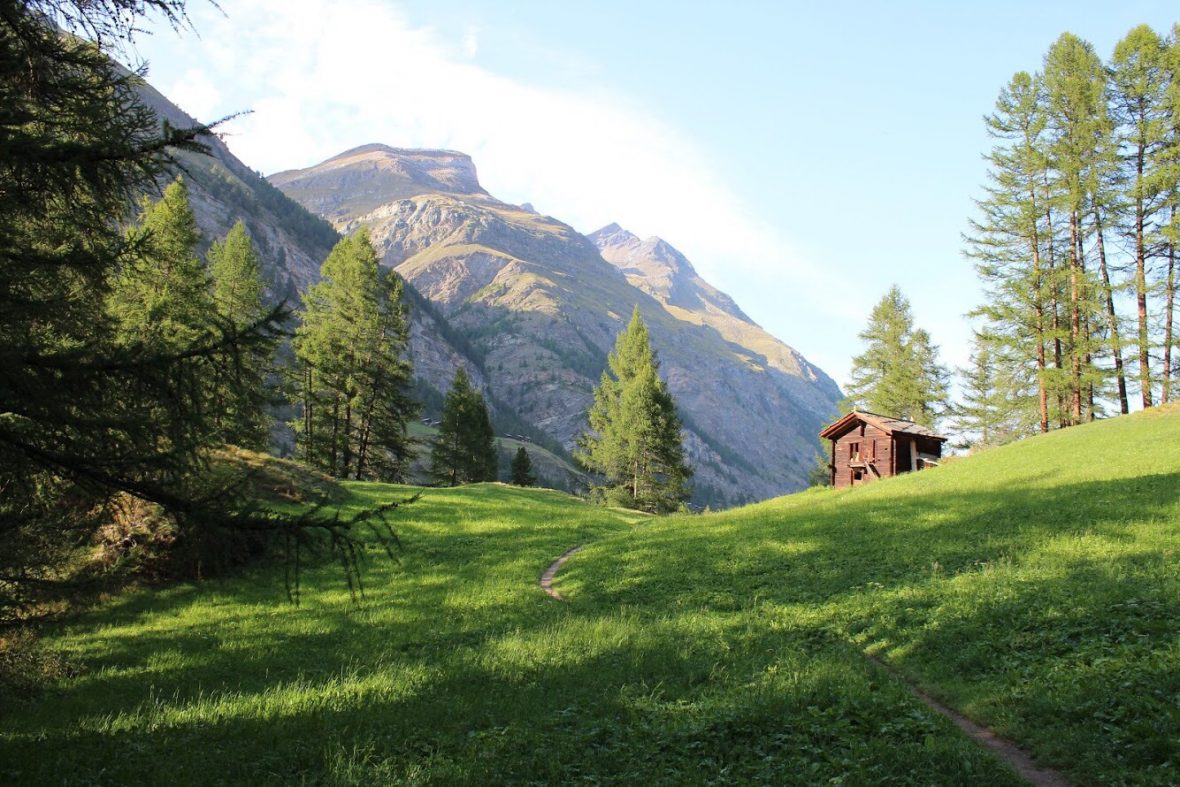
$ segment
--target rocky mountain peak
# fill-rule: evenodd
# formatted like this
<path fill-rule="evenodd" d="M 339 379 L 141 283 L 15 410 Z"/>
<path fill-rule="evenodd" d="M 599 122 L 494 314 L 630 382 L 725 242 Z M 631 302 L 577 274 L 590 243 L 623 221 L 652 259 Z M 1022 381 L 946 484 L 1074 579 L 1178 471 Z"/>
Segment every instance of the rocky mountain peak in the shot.
<path fill-rule="evenodd" d="M 611 223 L 586 236 L 600 249 L 611 247 L 632 247 L 640 242 L 639 238 L 616 223 Z"/>
<path fill-rule="evenodd" d="M 384 204 L 425 194 L 444 194 L 480 199 L 491 199 L 479 182 L 474 163 L 469 155 L 457 151 L 406 149 L 375 143 L 351 149 L 309 168 L 283 171 L 269 177 L 270 181 L 313 211 L 336 223 L 358 216 Z"/>

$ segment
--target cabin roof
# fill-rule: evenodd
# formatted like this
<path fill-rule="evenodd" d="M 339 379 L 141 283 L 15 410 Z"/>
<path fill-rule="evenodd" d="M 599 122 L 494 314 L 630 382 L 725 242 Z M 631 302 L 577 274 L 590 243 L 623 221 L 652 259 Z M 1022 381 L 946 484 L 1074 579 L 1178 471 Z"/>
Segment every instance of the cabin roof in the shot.
<path fill-rule="evenodd" d="M 831 439 L 836 439 L 845 433 L 857 423 L 862 422 L 872 425 L 892 435 L 900 433 L 931 438 L 945 442 L 947 438 L 937 434 L 928 428 L 913 422 L 865 411 L 853 410 L 824 429 L 820 434 L 820 438 Z"/>

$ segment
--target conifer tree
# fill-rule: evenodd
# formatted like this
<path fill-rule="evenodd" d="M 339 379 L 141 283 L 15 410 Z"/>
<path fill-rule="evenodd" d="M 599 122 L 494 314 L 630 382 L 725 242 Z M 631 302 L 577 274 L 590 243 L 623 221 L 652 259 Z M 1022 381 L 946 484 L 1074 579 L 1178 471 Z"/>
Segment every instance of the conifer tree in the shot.
<path fill-rule="evenodd" d="M 238 221 L 222 241 L 213 243 L 207 255 L 214 304 L 219 316 L 237 329 L 246 329 L 264 319 L 268 311 L 263 302 L 264 287 L 259 260 L 243 222 Z M 260 345 L 244 356 L 234 379 L 229 380 L 225 390 L 226 410 L 219 424 L 224 440 L 228 443 L 258 450 L 264 449 L 269 441 L 270 418 L 267 412 L 267 376 L 273 364 L 274 348 Z"/>
<path fill-rule="evenodd" d="M 481 394 L 472 386 L 465 370 L 460 365 L 446 395 L 437 435 L 432 446 L 430 474 L 434 482 L 450 486 L 496 480 L 498 472 L 498 458 L 493 431 L 485 402 Z"/>
<path fill-rule="evenodd" d="M 987 319 L 993 346 L 1002 343 L 1010 355 L 1031 366 L 1036 383 L 1039 429 L 1047 433 L 1051 422 L 1051 403 L 1055 410 L 1060 399 L 1062 354 L 1057 307 L 1060 278 L 1054 263 L 1056 239 L 1053 232 L 1053 202 L 1048 191 L 1049 173 L 1044 95 L 1040 77 L 1021 72 L 1016 74 L 998 97 L 995 112 L 985 118 L 989 135 L 998 142 L 987 155 L 989 169 L 985 197 L 977 201 L 980 218 L 971 222 L 972 234 L 966 238 L 968 251 L 985 286 L 989 300 L 974 313 Z"/>
<path fill-rule="evenodd" d="M 666 513 L 677 509 L 688 496 L 687 484 L 691 471 L 684 458 L 680 421 L 672 397 L 658 374 L 658 361 L 651 347 L 647 330 L 636 307 L 628 326 L 619 336 L 595 394 L 588 416 L 590 431 L 581 438 L 579 461 L 604 478 L 599 489 L 609 503 L 656 513 Z"/>
<path fill-rule="evenodd" d="M 187 187 L 181 177 L 169 184 L 158 201 L 143 197 L 139 221 L 128 233 L 129 244 L 138 250 L 115 278 L 109 309 L 115 318 L 126 341 L 144 341 L 161 347 L 178 348 L 187 346 L 212 334 L 214 305 L 209 272 L 195 254 L 201 238 L 189 201 Z"/>
<path fill-rule="evenodd" d="M 1160 187 L 1162 194 L 1161 218 L 1158 232 L 1163 270 L 1160 276 L 1163 287 L 1163 315 L 1160 401 L 1165 404 L 1170 400 L 1173 381 L 1180 373 L 1180 363 L 1174 362 L 1177 338 L 1174 332 L 1174 324 L 1178 259 L 1177 251 L 1180 246 L 1180 22 L 1173 26 L 1167 41 L 1163 60 L 1166 83 L 1164 102 L 1164 140 L 1158 160 L 1163 171 L 1171 174 Z"/>
<path fill-rule="evenodd" d="M 947 408 L 947 371 L 937 362 L 937 350 L 926 331 L 914 327 L 909 302 L 895 285 L 872 310 L 867 327 L 858 335 L 866 344 L 865 351 L 853 359 L 845 406 L 909 420 L 932 428 Z"/>
<path fill-rule="evenodd" d="M 1164 161 L 1168 131 L 1166 45 L 1149 26 L 1141 25 L 1131 30 L 1116 46 L 1111 61 L 1112 104 L 1124 152 L 1122 163 L 1125 174 L 1129 220 L 1122 230 L 1133 249 L 1139 377 L 1142 405 L 1152 407 L 1151 337 L 1149 331 L 1149 262 L 1155 254 L 1157 236 L 1169 190 L 1169 180 L 1175 180 L 1177 174 L 1168 171 Z"/>
<path fill-rule="evenodd" d="M 170 149 L 204 150 L 195 140 L 208 129 L 161 129 L 156 116 L 135 97 L 140 74 L 126 72 L 109 59 L 102 47 L 131 40 L 141 16 L 152 9 L 175 23 L 182 21 L 183 3 L 172 0 L 109 0 L 99 3 L 41 1 L 9 3 L 0 18 L 0 117 L 5 153 L 0 159 L 0 565 L 0 619 L 6 619 L 28 589 L 60 587 L 57 558 L 77 545 L 105 499 L 121 491 L 186 514 L 211 504 L 188 495 L 185 483 L 201 466 L 201 451 L 214 441 L 203 381 L 216 369 L 232 367 L 244 348 L 269 339 L 278 316 L 249 331 L 205 330 L 186 307 L 171 312 L 172 325 L 135 336 L 126 330 L 138 305 L 123 301 L 120 315 L 110 314 L 115 282 L 153 250 L 143 235 L 126 236 L 121 225 L 136 198 L 156 184 L 168 166 Z M 96 43 L 62 33 L 62 27 L 86 30 Z"/>
<path fill-rule="evenodd" d="M 1099 349 L 1094 339 L 1094 323 L 1100 319 L 1100 287 L 1085 260 L 1086 220 L 1109 163 L 1111 125 L 1106 103 L 1106 72 L 1090 44 L 1066 32 L 1050 48 L 1045 58 L 1046 109 L 1050 136 L 1049 151 L 1055 177 L 1055 195 L 1068 229 L 1066 256 L 1068 263 L 1068 306 L 1069 404 L 1067 422 L 1076 423 L 1096 415 L 1093 392 L 1103 375 L 1093 361 Z"/>
<path fill-rule="evenodd" d="M 519 446 L 511 462 L 510 475 L 511 483 L 518 486 L 531 487 L 537 482 L 530 456 L 524 446 Z"/>
<path fill-rule="evenodd" d="M 1027 364 L 1010 357 L 1005 343 L 992 334 L 976 332 L 973 338 L 970 366 L 959 371 L 961 383 L 961 400 L 953 412 L 954 428 L 963 435 L 962 446 L 970 448 L 982 448 L 1006 443 L 1032 431 L 1037 425 L 1037 400 L 1035 382 L 1029 379 Z"/>
<path fill-rule="evenodd" d="M 402 285 L 393 270 L 383 277 L 367 232 L 363 230 L 338 242 L 321 267 L 321 280 L 307 291 L 294 342 L 302 417 L 295 424 L 299 454 L 309 463 L 336 477 L 400 481 L 411 457 L 406 424 L 417 408 L 409 398 L 410 364 L 402 357 L 408 342 L 408 330 L 401 300 Z"/>

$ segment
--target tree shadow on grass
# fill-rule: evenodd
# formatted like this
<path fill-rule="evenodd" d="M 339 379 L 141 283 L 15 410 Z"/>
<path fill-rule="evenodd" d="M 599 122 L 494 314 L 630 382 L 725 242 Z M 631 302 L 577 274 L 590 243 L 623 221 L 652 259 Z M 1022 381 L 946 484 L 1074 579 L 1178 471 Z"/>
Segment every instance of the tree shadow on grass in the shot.
<path fill-rule="evenodd" d="M 942 699 L 1032 748 L 1040 759 L 1082 778 L 1164 780 L 1180 756 L 1180 658 L 1174 624 L 1180 617 L 1180 579 L 1175 570 L 1180 541 L 1173 521 L 1180 497 L 1180 472 L 1052 486 L 1035 481 L 979 493 L 956 491 L 952 497 L 924 491 L 907 497 L 834 496 L 811 506 L 727 517 L 718 528 L 647 529 L 588 548 L 566 567 L 564 580 L 576 603 L 641 606 L 645 598 L 663 597 L 665 608 L 747 610 L 762 603 L 886 658 Z"/>

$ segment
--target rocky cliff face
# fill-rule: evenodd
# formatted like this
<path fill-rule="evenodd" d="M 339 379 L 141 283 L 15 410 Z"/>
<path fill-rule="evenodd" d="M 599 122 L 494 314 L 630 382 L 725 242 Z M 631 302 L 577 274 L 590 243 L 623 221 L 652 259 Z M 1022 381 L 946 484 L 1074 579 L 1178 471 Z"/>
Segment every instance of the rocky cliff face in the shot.
<path fill-rule="evenodd" d="M 259 253 L 272 298 L 297 303 L 299 294 L 318 278 L 319 266 L 339 237 L 331 224 L 288 199 L 261 176 L 237 159 L 218 138 L 204 140 L 210 148 L 210 156 L 182 153 L 178 156 L 179 174 L 186 179 L 191 203 L 206 245 L 223 237 L 238 220 L 243 221 Z M 162 119 L 180 128 L 195 126 L 196 122 L 148 84 L 140 87 L 140 98 Z"/>
<path fill-rule="evenodd" d="M 331 224 L 292 200 L 235 157 L 219 139 L 208 140 L 211 155 L 179 154 L 179 172 L 187 181 L 191 204 L 206 247 L 214 240 L 222 238 L 238 219 L 243 220 L 259 254 L 272 303 L 285 299 L 292 309 L 299 306 L 302 293 L 319 278 L 320 265 L 341 236 Z M 478 360 L 450 339 L 456 336 L 439 314 L 411 305 L 411 356 L 417 372 L 435 392 L 444 391 L 459 364 L 465 367 L 475 384 L 487 390 L 486 380 Z M 469 158 L 460 154 L 425 154 L 391 151 L 398 155 L 403 181 L 392 175 L 385 179 L 381 188 L 402 189 L 402 193 L 416 193 L 413 189 L 454 188 L 462 192 L 466 184 L 479 185 Z M 140 98 L 155 111 L 158 117 L 178 127 L 192 127 L 198 123 L 147 84 L 140 86 Z M 414 166 L 417 159 L 426 160 L 429 174 Z M 291 436 L 282 433 L 279 442 L 289 449 Z M 352 152 L 363 160 L 366 154 L 363 148 Z M 422 180 L 422 186 L 413 186 L 415 177 Z"/>
<path fill-rule="evenodd" d="M 300 202 L 309 210 L 335 223 L 346 221 L 369 212 L 390 201 L 430 193 L 455 194 L 475 198 L 488 196 L 478 183 L 474 164 L 469 156 L 453 151 L 400 149 L 378 144 L 370 144 L 347 151 L 324 162 L 311 170 L 292 170 L 277 173 L 269 177 L 271 183 L 283 191 L 298 191 Z"/>
<path fill-rule="evenodd" d="M 682 255 L 661 240 L 642 241 L 616 227 L 603 229 L 590 240 L 556 219 L 498 201 L 480 188 L 469 158 L 445 151 L 405 151 L 371 144 L 307 169 L 280 173 L 273 181 L 288 195 L 329 218 L 343 234 L 365 225 L 386 264 L 395 267 L 469 343 L 494 398 L 571 449 L 585 427 L 585 413 L 616 336 L 636 305 L 647 323 L 667 381 L 685 420 L 687 450 L 696 470 L 696 501 L 718 506 L 768 497 L 801 488 L 813 458 L 815 436 L 840 396 L 834 383 L 794 351 L 754 325 L 729 298 L 702 281 Z M 451 369 L 418 369 L 436 388 L 446 389 Z"/>

